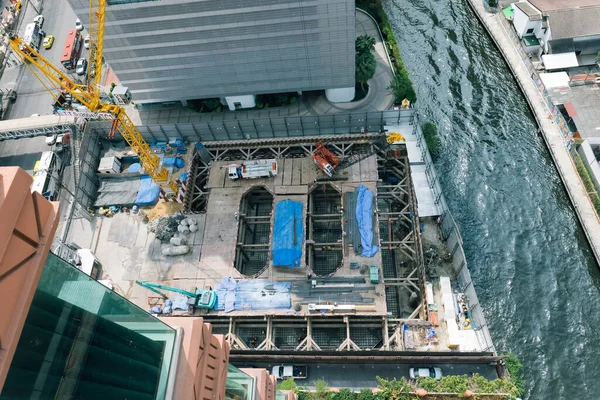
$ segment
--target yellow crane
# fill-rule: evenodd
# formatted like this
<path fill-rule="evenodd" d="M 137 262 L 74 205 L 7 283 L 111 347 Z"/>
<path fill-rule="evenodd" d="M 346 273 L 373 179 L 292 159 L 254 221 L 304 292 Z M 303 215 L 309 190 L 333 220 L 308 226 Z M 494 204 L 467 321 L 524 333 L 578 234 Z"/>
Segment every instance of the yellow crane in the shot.
<path fill-rule="evenodd" d="M 160 163 L 160 159 L 153 151 L 125 112 L 123 106 L 107 101 L 102 101 L 101 94 L 101 76 L 106 0 L 90 0 L 90 22 L 88 27 L 90 38 L 89 61 L 88 71 L 93 72 L 85 85 L 75 83 L 59 68 L 55 66 L 20 38 L 14 35 L 9 36 L 10 45 L 13 51 L 32 72 L 56 101 L 59 97 L 59 93 L 64 90 L 88 109 L 99 116 L 109 114 L 114 119 L 113 128 L 119 132 L 139 158 L 143 167 L 156 183 L 164 189 L 169 189 L 175 196 L 178 191 L 177 185 L 172 178 L 169 182 L 169 174 L 165 167 Z"/>

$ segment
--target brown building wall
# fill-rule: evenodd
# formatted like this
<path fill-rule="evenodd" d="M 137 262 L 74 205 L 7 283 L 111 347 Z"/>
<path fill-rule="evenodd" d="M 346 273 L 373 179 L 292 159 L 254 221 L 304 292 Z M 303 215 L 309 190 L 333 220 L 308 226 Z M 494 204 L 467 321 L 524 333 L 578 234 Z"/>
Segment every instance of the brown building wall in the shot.
<path fill-rule="evenodd" d="M 50 202 L 37 193 L 31 193 L 30 188 L 33 179 L 23 170 L 17 167 L 0 167 L 0 305 L 0 377 L 0 392 L 2 388 L 18 342 L 58 224 L 59 216 L 59 203 Z"/>
<path fill-rule="evenodd" d="M 180 327 L 183 331 L 183 335 L 175 379 L 173 398 L 180 400 L 221 400 L 225 398 L 225 389 L 229 356 L 229 345 L 222 335 L 212 335 L 212 325 L 204 322 L 202 318 L 196 317 L 161 317 L 162 321 L 175 328 Z"/>

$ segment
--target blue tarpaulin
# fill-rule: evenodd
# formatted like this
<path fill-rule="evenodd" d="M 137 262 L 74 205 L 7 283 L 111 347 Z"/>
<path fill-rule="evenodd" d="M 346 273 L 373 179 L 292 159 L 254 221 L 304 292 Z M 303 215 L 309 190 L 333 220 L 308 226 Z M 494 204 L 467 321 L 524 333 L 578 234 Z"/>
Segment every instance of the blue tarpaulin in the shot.
<path fill-rule="evenodd" d="M 372 211 L 373 196 L 372 192 L 361 183 L 357 190 L 356 209 L 356 217 L 360 233 L 363 257 L 373 257 L 379 249 L 379 247 L 372 244 L 373 240 L 373 209 Z"/>
<path fill-rule="evenodd" d="M 218 310 L 223 310 L 227 312 L 245 310 L 264 310 L 287 309 L 291 308 L 290 282 L 273 282 L 262 280 L 241 280 L 237 282 L 232 277 L 224 277 L 215 288 L 217 296 L 217 304 L 215 308 Z"/>
<path fill-rule="evenodd" d="M 160 192 L 159 186 L 155 184 L 151 178 L 147 176 L 141 178 L 140 182 L 140 188 L 139 188 L 135 204 L 139 206 L 143 206 L 154 205 L 158 200 Z"/>
<path fill-rule="evenodd" d="M 272 245 L 272 257 L 274 266 L 299 267 L 302 254 L 303 232 L 303 206 L 301 202 L 297 202 L 290 200 L 286 200 L 276 204 Z"/>

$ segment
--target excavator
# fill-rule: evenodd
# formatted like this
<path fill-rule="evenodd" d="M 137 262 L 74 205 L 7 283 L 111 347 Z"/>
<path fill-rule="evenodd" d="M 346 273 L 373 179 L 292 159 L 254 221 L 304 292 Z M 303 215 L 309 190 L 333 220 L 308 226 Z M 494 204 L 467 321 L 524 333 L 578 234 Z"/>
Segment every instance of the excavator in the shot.
<path fill-rule="evenodd" d="M 174 180 L 170 179 L 168 171 L 162 164 L 160 159 L 152 150 L 126 113 L 123 107 L 111 97 L 110 93 L 103 90 L 101 83 L 104 34 L 104 22 L 106 10 L 106 0 L 90 0 L 90 19 L 88 27 L 90 42 L 88 61 L 89 66 L 88 71 L 96 71 L 89 75 L 85 84 L 77 84 L 59 68 L 54 65 L 16 35 L 9 35 L 10 46 L 16 56 L 20 58 L 53 97 L 55 101 L 59 101 L 60 96 L 65 93 L 69 94 L 90 111 L 81 113 L 73 112 L 74 115 L 90 120 L 113 119 L 109 137 L 118 132 L 138 156 L 145 170 L 168 196 L 177 196 L 178 187 Z"/>
<path fill-rule="evenodd" d="M 160 291 L 161 290 L 182 294 L 188 298 L 188 304 L 195 308 L 206 309 L 213 309 L 217 302 L 216 292 L 211 290 L 196 289 L 194 293 L 186 290 L 162 285 L 145 281 L 136 281 L 137 284 L 159 295 L 163 300 L 167 300 L 168 298 L 165 294 Z"/>

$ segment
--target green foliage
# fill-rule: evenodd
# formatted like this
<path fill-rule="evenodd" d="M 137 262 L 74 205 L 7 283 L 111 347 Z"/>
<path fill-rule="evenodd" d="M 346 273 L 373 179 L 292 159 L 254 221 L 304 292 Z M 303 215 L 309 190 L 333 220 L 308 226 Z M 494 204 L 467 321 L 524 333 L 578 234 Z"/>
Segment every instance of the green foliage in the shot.
<path fill-rule="evenodd" d="M 357 396 L 357 400 L 373 400 L 374 398 L 374 396 L 371 389 L 367 389 L 365 388 L 366 389 L 361 389 Z"/>
<path fill-rule="evenodd" d="M 463 393 L 469 388 L 468 379 L 466 375 L 461 376 L 451 375 L 447 375 L 449 376 L 444 376 L 440 379 L 439 384 L 439 389 L 441 392 L 458 393 Z"/>
<path fill-rule="evenodd" d="M 362 35 L 358 37 L 357 37 L 355 41 L 355 49 L 357 53 L 371 53 L 374 49 L 375 43 L 376 45 L 376 40 L 372 36 L 366 35 Z"/>
<path fill-rule="evenodd" d="M 365 53 L 361 54 L 356 54 L 356 66 L 355 77 L 356 81 L 362 85 L 374 76 L 376 69 L 376 61 L 372 53 Z"/>
<path fill-rule="evenodd" d="M 429 377 L 418 377 L 417 380 L 418 386 L 428 391 L 433 393 L 438 392 L 440 391 L 439 386 L 439 382 L 437 379 Z"/>
<path fill-rule="evenodd" d="M 291 390 L 295 392 L 296 393 L 298 393 L 298 388 L 296 383 L 294 379 L 293 378 L 289 378 L 285 380 L 284 380 L 277 385 L 277 389 L 280 390 Z"/>
<path fill-rule="evenodd" d="M 496 0 L 487 0 L 488 5 L 493 8 L 496 8 L 498 5 L 498 1 Z"/>
<path fill-rule="evenodd" d="M 506 367 L 510 376 L 510 379 L 514 384 L 517 390 L 516 396 L 520 397 L 524 394 L 525 390 L 525 381 L 523 375 L 523 367 L 521 363 L 515 355 L 509 354 L 505 360 Z M 596 198 L 598 201 L 598 205 L 594 203 L 596 210 L 600 210 L 600 199 L 597 195 Z"/>
<path fill-rule="evenodd" d="M 518 397 L 522 392 L 511 379 L 500 379 L 488 380 L 484 377 L 477 374 L 470 377 L 466 375 L 458 376 L 452 375 L 448 376 L 444 376 L 439 380 L 428 377 L 421 377 L 416 379 L 416 386 L 424 389 L 431 393 L 458 393 L 459 397 L 468 389 L 472 390 L 475 393 L 500 393 L 507 394 L 509 398 L 513 399 Z"/>
<path fill-rule="evenodd" d="M 595 186 L 587 169 L 584 164 L 579 155 L 575 150 L 571 153 L 578 173 L 582 181 L 590 199 L 595 209 L 597 214 L 600 215 L 600 198 L 596 190 Z"/>
<path fill-rule="evenodd" d="M 437 127 L 434 123 L 430 122 L 426 122 L 422 125 L 422 129 L 425 140 L 430 153 L 434 159 L 441 153 L 442 147 L 442 143 L 438 131 Z"/>
<path fill-rule="evenodd" d="M 355 77 L 356 81 L 360 83 L 364 89 L 364 83 L 374 76 L 376 69 L 376 61 L 372 52 L 376 41 L 373 37 L 367 35 L 363 35 L 356 38 L 355 44 L 356 56 L 356 68 Z"/>
<path fill-rule="evenodd" d="M 378 387 L 381 391 L 381 395 L 383 399 L 406 400 L 410 400 L 412 396 L 410 394 L 413 390 L 413 388 L 407 381 L 403 376 L 399 381 L 394 378 L 392 381 L 381 378 L 377 375 Z"/>
<path fill-rule="evenodd" d="M 263 109 L 261 108 L 279 107 L 288 105 L 296 103 L 299 95 L 295 92 L 288 92 L 286 93 L 264 94 L 256 95 L 256 108 Z"/>
<path fill-rule="evenodd" d="M 188 100 L 187 104 L 189 108 L 197 112 L 203 113 L 216 112 L 220 112 L 224 109 L 219 98 L 209 98 L 207 99 Z"/>
<path fill-rule="evenodd" d="M 395 75 L 388 87 L 388 91 L 395 97 L 395 102 L 399 103 L 406 98 L 412 103 L 416 102 L 416 94 L 412 85 L 412 83 L 408 77 L 408 73 L 404 70 Z"/>
<path fill-rule="evenodd" d="M 315 388 L 315 392 L 312 392 L 311 395 L 312 400 L 325 400 L 327 397 L 329 387 L 328 386 L 326 381 L 322 380 L 318 380 L 314 382 Z"/>
<path fill-rule="evenodd" d="M 345 388 L 338 391 L 340 392 L 335 393 L 334 399 L 337 400 L 353 400 L 357 399 L 355 394 L 352 390 Z"/>
<path fill-rule="evenodd" d="M 305 390 L 302 390 L 297 393 L 298 397 L 298 400 L 311 400 L 312 398 L 311 393 Z"/>

